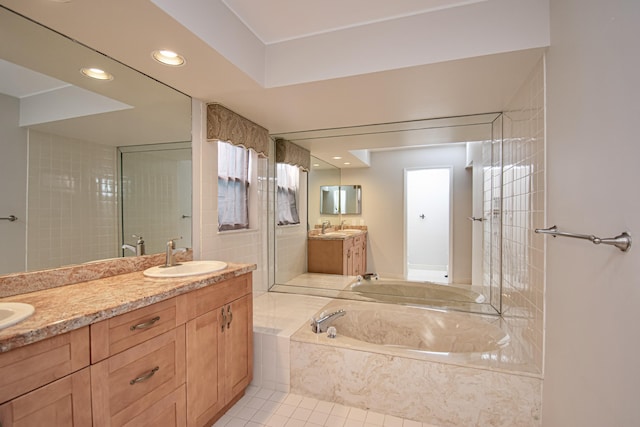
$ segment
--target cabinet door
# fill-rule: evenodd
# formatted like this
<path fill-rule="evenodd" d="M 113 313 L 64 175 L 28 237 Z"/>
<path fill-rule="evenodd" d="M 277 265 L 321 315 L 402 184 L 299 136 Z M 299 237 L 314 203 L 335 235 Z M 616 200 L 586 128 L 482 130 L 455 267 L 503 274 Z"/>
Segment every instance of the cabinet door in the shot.
<path fill-rule="evenodd" d="M 2 427 L 23 426 L 72 427 L 88 427 L 92 426 L 90 375 L 89 367 L 40 388 L 0 406 L 0 423 Z"/>
<path fill-rule="evenodd" d="M 206 426 L 225 405 L 225 401 L 223 385 L 224 359 L 221 355 L 222 325 L 222 311 L 226 308 L 220 307 L 200 316 L 188 322 L 186 326 L 187 354 L 187 426 L 192 427 Z"/>
<path fill-rule="evenodd" d="M 362 237 L 361 241 L 360 262 L 360 269 L 361 273 L 359 274 L 363 274 L 367 273 L 367 240 L 366 235 Z"/>
<path fill-rule="evenodd" d="M 250 294 L 237 300 L 226 306 L 227 311 L 226 316 L 227 324 L 224 333 L 224 350 L 226 362 L 225 365 L 225 387 L 228 393 L 226 403 L 228 403 L 244 391 L 252 380 L 253 350 L 252 294 Z"/>

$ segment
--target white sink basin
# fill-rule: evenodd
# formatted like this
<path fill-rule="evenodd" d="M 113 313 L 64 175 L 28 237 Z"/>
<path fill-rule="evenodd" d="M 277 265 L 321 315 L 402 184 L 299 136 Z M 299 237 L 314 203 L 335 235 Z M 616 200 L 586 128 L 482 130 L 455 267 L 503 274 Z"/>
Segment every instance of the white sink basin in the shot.
<path fill-rule="evenodd" d="M 225 269 L 227 266 L 227 262 L 217 261 L 210 261 L 204 260 L 202 261 L 193 261 L 183 262 L 178 265 L 168 267 L 160 266 L 152 267 L 144 271 L 143 274 L 148 277 L 159 278 L 168 278 L 183 277 L 210 273 Z"/>
<path fill-rule="evenodd" d="M 345 229 L 341 231 L 348 234 L 356 234 L 361 233 L 364 231 L 360 229 Z"/>
<path fill-rule="evenodd" d="M 29 304 L 13 302 L 0 302 L 0 329 L 2 329 L 16 324 L 22 321 L 31 315 L 35 310 L 33 306 Z"/>

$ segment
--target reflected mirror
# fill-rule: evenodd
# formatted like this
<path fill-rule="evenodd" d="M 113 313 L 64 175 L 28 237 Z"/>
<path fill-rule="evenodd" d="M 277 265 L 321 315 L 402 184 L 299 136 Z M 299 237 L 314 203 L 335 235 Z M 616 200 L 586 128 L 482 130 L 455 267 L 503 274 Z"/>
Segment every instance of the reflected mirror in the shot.
<path fill-rule="evenodd" d="M 336 186 L 321 186 L 320 191 L 320 213 L 324 215 L 338 215 L 342 214 L 349 215 L 357 215 L 361 214 L 361 186 L 357 185 L 340 185 Z"/>
<path fill-rule="evenodd" d="M 498 133 L 500 113 L 487 114 L 294 133 L 276 135 L 310 150 L 313 157 L 333 166 L 339 173 L 339 182 L 322 182 L 316 174 L 323 175 L 323 171 L 312 168 L 309 174 L 308 203 L 309 233 L 298 236 L 297 248 L 305 249 L 322 223 L 331 223 L 324 241 L 353 238 L 359 230 L 366 230 L 366 240 L 362 249 L 345 253 L 365 258 L 366 267 L 353 275 L 308 273 L 309 259 L 303 267 L 290 265 L 290 257 L 277 250 L 275 256 L 276 279 L 272 291 L 405 304 L 417 304 L 465 311 L 494 314 L 499 311 L 500 289 L 495 256 L 491 256 L 492 247 L 498 247 L 500 215 L 492 213 L 491 200 L 498 206 L 500 195 L 493 193 L 495 180 L 499 179 L 500 162 L 499 151 L 502 142 Z M 419 210 L 414 211 L 406 189 L 409 171 L 448 169 L 451 177 L 444 181 L 449 191 L 443 202 L 451 209 L 440 215 L 435 196 L 417 195 Z M 336 186 L 357 183 L 368 196 L 361 201 L 361 212 L 355 215 L 321 213 L 313 204 L 321 202 L 320 186 Z M 408 234 L 417 236 L 417 244 L 409 245 Z M 431 186 L 432 180 L 418 186 L 425 190 Z M 282 235 L 275 232 L 276 248 Z M 447 245 L 439 244 L 436 237 L 445 239 Z M 288 236 L 288 246 L 293 247 L 292 236 Z"/>
<path fill-rule="evenodd" d="M 15 215 L 17 221 L 0 221 L 0 229 L 5 243 L 0 250 L 0 274 L 29 271 L 122 256 L 122 245 L 137 242 L 130 234 L 142 234 L 147 243 L 147 253 L 160 252 L 164 248 L 153 243 L 157 239 L 170 238 L 166 230 L 176 229 L 186 237 L 179 245 L 190 246 L 190 179 L 184 179 L 190 167 L 191 101 L 189 97 L 75 41 L 0 6 L 0 39 L 12 41 L 0 44 L 0 156 L 0 217 Z M 154 230 L 137 227 L 135 222 L 149 226 L 158 222 L 140 210 L 130 209 L 123 215 L 123 200 L 129 209 L 134 205 L 133 199 L 152 207 L 165 224 L 173 224 L 157 237 Z M 111 79 L 99 80 L 89 78 L 80 71 L 86 67 L 102 69 L 111 75 Z M 140 161 L 121 171 L 122 153 L 132 146 L 143 148 L 129 150 L 131 158 L 138 156 Z M 169 152 L 176 153 L 171 145 L 179 142 L 183 151 L 170 160 Z M 171 176 L 156 174 L 160 164 Z M 189 205 L 188 209 L 172 209 L 175 204 Z M 142 190 L 136 194 L 128 193 L 136 185 Z"/>

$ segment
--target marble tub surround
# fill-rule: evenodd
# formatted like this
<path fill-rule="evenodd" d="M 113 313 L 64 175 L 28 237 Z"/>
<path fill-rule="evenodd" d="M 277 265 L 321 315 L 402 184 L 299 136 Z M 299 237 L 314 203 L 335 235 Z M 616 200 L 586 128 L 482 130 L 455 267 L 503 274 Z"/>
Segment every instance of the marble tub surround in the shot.
<path fill-rule="evenodd" d="M 211 274 L 178 278 L 157 279 L 145 277 L 141 271 L 137 271 L 31 292 L 0 298 L 0 301 L 29 303 L 35 307 L 35 313 L 19 324 L 0 330 L 0 352 L 6 351 L 64 333 L 146 306 L 250 272 L 256 269 L 256 264 L 238 264 L 228 263 L 227 268 Z M 151 256 L 154 263 L 149 265 L 158 265 L 157 260 Z M 141 265 L 141 270 L 147 267 Z"/>
<path fill-rule="evenodd" d="M 0 298 L 48 289 L 83 282 L 111 277 L 112 276 L 144 270 L 150 267 L 165 264 L 165 253 L 156 254 L 134 257 L 125 257 L 94 261 L 80 264 L 39 271 L 17 273 L 0 276 Z M 193 252 L 190 248 L 185 251 L 179 251 L 174 255 L 177 262 L 193 260 Z"/>
<path fill-rule="evenodd" d="M 319 399 L 442 426 L 540 426 L 540 415 L 542 379 L 531 360 L 524 356 L 517 343 L 511 342 L 496 349 L 486 348 L 482 351 L 469 350 L 450 354 L 405 349 L 394 345 L 387 346 L 365 342 L 341 334 L 341 322 L 376 321 L 369 318 L 371 314 L 384 310 L 394 316 L 414 310 L 427 312 L 431 310 L 371 303 L 349 302 L 335 300 L 320 310 L 330 312 L 343 308 L 348 314 L 333 322 L 337 329 L 337 338 L 331 339 L 325 334 L 313 334 L 308 325 L 304 325 L 291 337 L 290 354 L 291 392 Z M 455 315 L 449 328 L 459 324 L 464 328 L 465 316 L 469 322 L 488 321 L 503 326 L 501 318 L 462 313 L 438 313 L 446 315 Z M 393 329 L 402 336 L 410 326 L 393 325 Z M 446 336 L 446 332 L 437 331 L 435 327 L 425 332 Z M 420 323 L 420 313 L 412 321 Z M 373 326 L 384 328 L 384 324 L 380 323 Z M 357 315 L 349 318 L 350 311 Z"/>
<path fill-rule="evenodd" d="M 534 427 L 540 425 L 541 389 L 543 380 L 533 377 L 441 363 L 427 362 L 409 358 L 297 341 L 291 341 L 291 392 L 302 395 L 339 404 L 441 426 L 458 427 L 462 426 L 493 427 L 503 426 Z"/>

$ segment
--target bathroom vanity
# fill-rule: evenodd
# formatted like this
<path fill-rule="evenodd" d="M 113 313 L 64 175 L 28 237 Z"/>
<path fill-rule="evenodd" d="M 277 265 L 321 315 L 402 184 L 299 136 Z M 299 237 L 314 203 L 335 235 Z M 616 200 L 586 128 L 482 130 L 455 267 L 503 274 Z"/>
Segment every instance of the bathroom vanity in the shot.
<path fill-rule="evenodd" d="M 364 230 L 341 230 L 324 233 L 311 232 L 308 237 L 307 246 L 307 269 L 309 273 L 317 273 L 347 275 L 360 275 L 366 273 L 366 258 L 367 232 Z"/>
<path fill-rule="evenodd" d="M 31 317 L 19 324 L 0 331 L 0 422 L 2 426 L 21 425 L 76 426 L 209 426 L 243 395 L 252 378 L 253 351 L 252 292 L 251 272 L 256 265 L 229 264 L 227 268 L 215 273 L 188 277 L 159 279 L 145 277 L 141 271 L 3 298 L 32 304 L 37 309 Z"/>

